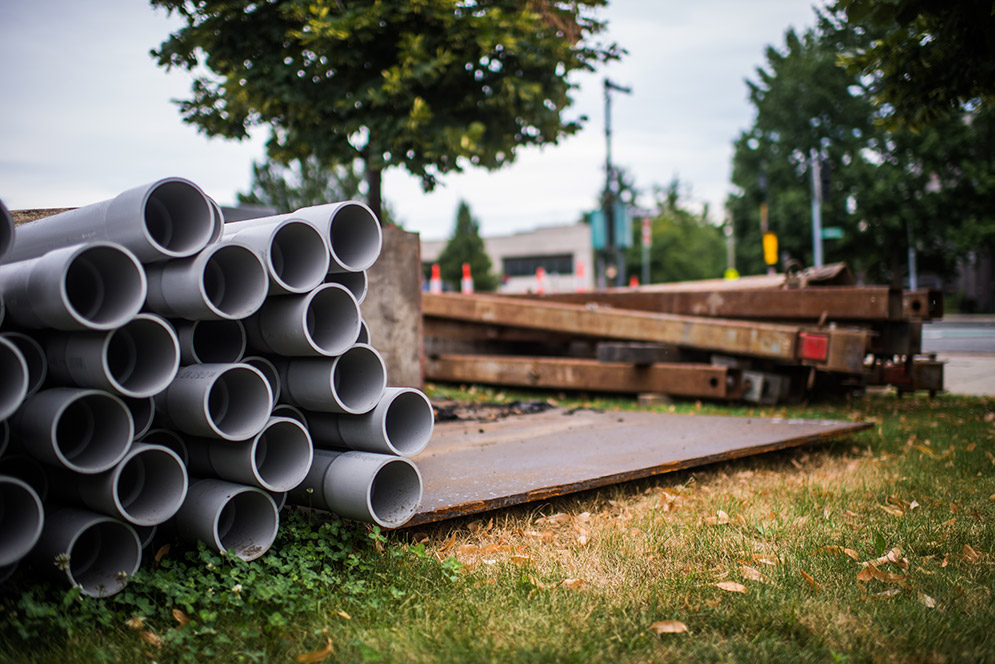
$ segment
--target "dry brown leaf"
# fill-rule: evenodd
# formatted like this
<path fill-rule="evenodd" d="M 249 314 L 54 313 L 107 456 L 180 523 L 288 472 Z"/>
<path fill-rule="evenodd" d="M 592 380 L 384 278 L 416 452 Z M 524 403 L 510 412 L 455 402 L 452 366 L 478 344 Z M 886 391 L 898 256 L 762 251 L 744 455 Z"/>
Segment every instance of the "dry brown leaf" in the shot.
<path fill-rule="evenodd" d="M 936 454 L 933 450 L 923 445 L 919 444 L 911 445 L 915 449 L 935 459 L 942 458 Z"/>
<path fill-rule="evenodd" d="M 154 556 L 154 560 L 156 564 L 160 563 L 162 558 L 166 556 L 170 550 L 170 544 L 167 543 L 160 547 L 157 551 Z"/>
<path fill-rule="evenodd" d="M 560 581 L 560 586 L 568 589 L 577 590 L 583 587 L 585 583 L 583 579 L 575 578 L 568 578 Z"/>
<path fill-rule="evenodd" d="M 893 597 L 897 595 L 901 592 L 898 588 L 893 588 L 875 594 L 876 596 L 884 598 L 889 598 Z"/>
<path fill-rule="evenodd" d="M 875 578 L 874 571 L 877 569 L 872 566 L 868 566 L 860 570 L 856 576 L 857 581 L 862 582 L 866 582 L 870 580 Z"/>
<path fill-rule="evenodd" d="M 966 446 L 966 451 L 971 452 L 976 448 L 976 442 L 972 442 Z"/>
<path fill-rule="evenodd" d="M 856 561 L 859 560 L 859 555 L 855 550 L 836 545 L 827 545 L 817 550 L 836 555 L 845 555 Z"/>
<path fill-rule="evenodd" d="M 665 620 L 663 621 L 656 621 L 650 625 L 650 630 L 658 634 L 668 634 L 687 633 L 688 630 L 685 624 L 679 621 L 673 620 Z"/>
<path fill-rule="evenodd" d="M 454 532 L 451 536 L 438 550 L 439 553 L 443 553 L 450 549 L 454 544 L 456 540 L 456 533 Z"/>
<path fill-rule="evenodd" d="M 150 645 L 157 648 L 162 646 L 162 642 L 161 638 L 153 632 L 145 630 L 147 631 L 140 632 L 139 635 L 141 639 Z"/>
<path fill-rule="evenodd" d="M 528 575 L 528 579 L 531 585 L 539 589 L 549 589 L 555 587 L 557 584 L 554 582 L 549 582 L 549 583 L 540 581 L 533 575 Z"/>
<path fill-rule="evenodd" d="M 523 565 L 531 561 L 530 557 L 526 555 L 512 555 L 510 559 L 513 564 Z"/>
<path fill-rule="evenodd" d="M 877 506 L 885 512 L 891 515 L 900 517 L 904 516 L 904 512 L 901 508 L 890 505 L 886 505 L 882 504 Z"/>
<path fill-rule="evenodd" d="M 799 573 L 812 590 L 821 590 L 821 585 L 815 581 L 813 577 L 803 570 L 799 569 Z"/>
<path fill-rule="evenodd" d="M 584 546 L 588 543 L 589 539 L 587 535 L 581 535 L 577 537 L 577 541 L 580 546 Z"/>
<path fill-rule="evenodd" d="M 145 622 L 145 618 L 141 616 L 135 616 L 125 621 L 125 625 L 129 628 L 134 630 L 143 629 Z"/>
<path fill-rule="evenodd" d="M 717 520 L 717 525 L 723 525 L 728 524 L 730 520 L 728 515 L 725 511 L 721 510 L 717 510 L 716 514 Z"/>
<path fill-rule="evenodd" d="M 776 566 L 781 561 L 775 556 L 771 555 L 753 554 L 752 557 L 753 561 L 755 562 L 772 566 Z"/>
<path fill-rule="evenodd" d="M 301 654 L 295 657 L 295 661 L 300 663 L 311 664 L 323 661 L 329 657 L 332 653 L 332 642 L 330 637 L 326 637 L 326 646 L 319 650 Z"/>
<path fill-rule="evenodd" d="M 458 550 L 458 554 L 469 555 L 477 553 L 478 549 L 477 545 L 470 544 L 466 544 L 460 546 Z"/>
<path fill-rule="evenodd" d="M 921 603 L 929 609 L 936 608 L 936 603 L 935 599 L 924 593 L 920 592 L 918 596 Z"/>
<path fill-rule="evenodd" d="M 583 512 L 575 516 L 576 521 L 585 522 L 589 520 L 592 515 L 588 512 Z"/>
<path fill-rule="evenodd" d="M 965 544 L 962 550 L 961 556 L 966 562 L 971 563 L 975 563 L 979 561 L 981 557 L 980 554 L 969 545 Z"/>
<path fill-rule="evenodd" d="M 709 607 L 714 609 L 722 602 L 722 598 L 715 598 L 713 599 L 706 599 L 705 604 Z"/>
<path fill-rule="evenodd" d="M 351 620 L 351 617 L 347 612 L 340 610 L 334 614 L 346 620 Z"/>
<path fill-rule="evenodd" d="M 747 589 L 745 586 L 737 582 L 729 581 L 722 581 L 713 585 L 725 591 L 729 592 L 746 593 Z"/>
<path fill-rule="evenodd" d="M 740 565 L 740 574 L 746 579 L 759 582 L 765 582 L 766 580 L 758 570 L 752 567 L 745 565 Z"/>
<path fill-rule="evenodd" d="M 172 609 L 172 615 L 179 625 L 181 629 L 187 625 L 192 621 L 185 613 L 178 609 Z"/>

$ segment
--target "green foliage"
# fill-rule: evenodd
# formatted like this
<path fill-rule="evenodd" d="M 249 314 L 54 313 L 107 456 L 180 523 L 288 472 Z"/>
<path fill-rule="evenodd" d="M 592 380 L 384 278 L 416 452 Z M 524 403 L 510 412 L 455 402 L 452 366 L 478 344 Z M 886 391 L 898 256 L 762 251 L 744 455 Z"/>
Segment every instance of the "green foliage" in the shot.
<path fill-rule="evenodd" d="M 459 291 L 462 277 L 462 264 L 469 263 L 475 291 L 494 291 L 498 284 L 497 277 L 493 274 L 491 260 L 485 251 L 483 241 L 479 234 L 479 226 L 471 214 L 470 209 L 465 201 L 461 201 L 458 208 L 454 230 L 448 242 L 438 258 L 442 280 L 454 290 Z"/>
<path fill-rule="evenodd" d="M 519 146 L 554 144 L 581 129 L 581 119 L 567 120 L 562 114 L 572 104 L 570 74 L 619 57 L 620 49 L 593 40 L 605 27 L 592 13 L 607 0 L 535 1 L 481 0 L 470 2 L 447 0 L 320 0 L 312 1 L 150 0 L 151 4 L 182 16 L 187 22 L 152 53 L 160 66 L 194 71 L 192 97 L 178 102 L 183 119 L 211 136 L 243 139 L 253 126 L 270 126 L 269 158 L 284 164 L 314 155 L 323 163 L 348 163 L 362 157 L 371 184 L 370 197 L 378 196 L 379 172 L 400 165 L 419 177 L 429 190 L 441 175 L 471 165 L 494 169 L 513 161 Z"/>
<path fill-rule="evenodd" d="M 736 235 L 737 265 L 742 273 L 761 273 L 764 268 L 760 237 L 759 209 L 765 199 L 769 207 L 769 227 L 778 235 L 782 255 L 811 265 L 811 160 L 814 154 L 828 176 L 823 185 L 822 226 L 843 228 L 843 240 L 824 240 L 825 262 L 846 261 L 872 281 L 902 281 L 909 238 L 917 248 L 920 270 L 948 275 L 965 252 L 992 250 L 995 221 L 989 202 L 995 190 L 995 142 L 995 113 L 985 109 L 940 120 L 917 133 L 885 125 L 873 100 L 871 82 L 837 65 L 839 54 L 866 46 L 877 37 L 872 29 L 847 24 L 839 13 L 819 13 L 816 28 L 800 36 L 789 30 L 783 50 L 768 49 L 766 66 L 757 70 L 757 80 L 749 82 L 750 99 L 758 112 L 753 127 L 740 135 L 735 145 L 732 180 L 741 191 L 728 200 Z"/>
<path fill-rule="evenodd" d="M 656 192 L 658 214 L 651 220 L 650 283 L 660 283 L 721 277 L 726 266 L 725 243 L 720 229 L 708 222 L 705 214 L 695 215 L 680 204 L 680 183 L 675 179 L 667 188 Z M 638 222 L 633 224 L 633 242 L 626 252 L 626 263 L 629 274 L 642 278 L 641 226 Z"/>
<path fill-rule="evenodd" d="M 915 129 L 921 129 L 940 120 L 957 116 L 965 105 L 991 105 L 995 100 L 995 11 L 990 3 L 979 0 L 953 0 L 946 2 L 931 0 L 839 0 L 849 22 L 858 25 L 870 25 L 884 32 L 880 38 L 841 55 L 850 70 L 874 78 L 875 103 L 888 110 L 887 121 L 894 126 L 902 125 Z"/>

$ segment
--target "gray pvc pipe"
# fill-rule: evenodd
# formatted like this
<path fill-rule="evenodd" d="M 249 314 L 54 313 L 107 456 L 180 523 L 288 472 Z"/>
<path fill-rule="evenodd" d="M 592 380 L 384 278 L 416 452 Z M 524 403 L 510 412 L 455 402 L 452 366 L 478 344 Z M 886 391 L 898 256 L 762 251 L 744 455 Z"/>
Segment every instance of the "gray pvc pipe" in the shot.
<path fill-rule="evenodd" d="M 246 440 L 256 435 L 265 427 L 272 409 L 272 394 L 267 381 L 260 371 L 248 365 L 236 364 L 205 364 L 182 367 L 174 380 L 166 390 L 156 395 L 157 420 L 165 426 L 191 435 L 232 440 Z"/>
<path fill-rule="evenodd" d="M 355 299 L 347 289 L 337 284 L 322 284 L 305 294 L 268 298 L 259 311 L 244 322 L 250 346 L 258 351 L 289 356 L 332 356 L 341 354 L 353 344 L 359 333 L 361 314 Z"/>
<path fill-rule="evenodd" d="M 184 365 L 240 362 L 247 348 L 247 334 L 242 321 L 221 319 L 192 321 L 174 320 L 180 348 L 180 364 Z"/>
<path fill-rule="evenodd" d="M 210 202 L 202 190 L 190 181 L 180 178 L 167 178 L 128 190 L 111 199 L 24 224 L 19 227 L 8 260 L 17 261 L 39 256 L 53 249 L 76 243 L 106 240 L 116 242 L 128 248 L 144 263 L 193 255 L 205 247 L 212 234 L 214 222 Z"/>
<path fill-rule="evenodd" d="M 41 534 L 44 522 L 44 509 L 40 497 L 28 484 L 17 478 L 0 474 L 0 567 L 12 565 L 28 554 L 37 542 Z"/>
<path fill-rule="evenodd" d="M 158 531 L 158 525 L 144 526 L 139 526 L 132 524 L 132 527 L 135 531 L 138 537 L 143 551 L 149 548 L 152 544 Z"/>
<path fill-rule="evenodd" d="M 287 503 L 287 492 L 269 492 L 270 497 L 273 499 L 279 513 L 286 505 Z"/>
<path fill-rule="evenodd" d="M 12 341 L 0 336 L 0 419 L 5 419 L 14 413 L 21 405 L 27 395 L 30 382 L 29 377 L 29 367 L 26 359 L 21 351 Z"/>
<path fill-rule="evenodd" d="M 243 357 L 240 361 L 245 364 L 252 366 L 260 371 L 266 379 L 270 386 L 272 393 L 274 403 L 278 402 L 282 388 L 279 372 L 273 363 L 268 359 L 261 356 L 255 355 Z"/>
<path fill-rule="evenodd" d="M 173 430 L 165 428 L 152 428 L 139 438 L 136 441 L 165 447 L 175 452 L 185 466 L 188 465 L 189 458 L 186 441 L 180 434 Z"/>
<path fill-rule="evenodd" d="M 302 208 L 294 212 L 294 216 L 305 219 L 317 225 L 327 237 L 330 253 L 330 261 L 329 272 L 359 272 L 370 268 L 379 256 L 382 246 L 382 232 L 379 220 L 369 207 L 357 201 L 346 201 Z"/>
<path fill-rule="evenodd" d="M 225 223 L 223 211 L 220 205 L 211 197 L 207 196 L 208 201 L 211 206 L 212 212 L 212 231 L 206 246 L 210 246 L 219 242 L 222 236 Z"/>
<path fill-rule="evenodd" d="M 135 443 L 124 458 L 111 470 L 94 475 L 78 476 L 63 472 L 53 474 L 53 493 L 68 503 L 80 504 L 91 510 L 141 526 L 149 526 L 162 523 L 174 515 L 184 500 L 188 487 L 187 469 L 178 455 L 167 447 L 145 443 Z"/>
<path fill-rule="evenodd" d="M 23 355 L 27 368 L 28 379 L 27 396 L 36 393 L 45 381 L 48 371 L 48 365 L 46 355 L 43 347 L 35 338 L 24 333 L 11 331 L 0 334 L 0 337 L 13 344 Z M 0 370 L 0 375 L 6 374 L 5 370 Z"/>
<path fill-rule="evenodd" d="M 120 327 L 106 332 L 101 331 L 53 334 L 46 341 L 46 350 L 51 378 L 58 383 L 101 389 L 132 398 L 145 398 L 162 391 L 169 385 L 179 368 L 180 358 L 179 338 L 173 328 L 166 320 L 155 314 L 141 313 Z"/>
<path fill-rule="evenodd" d="M 280 403 L 275 405 L 271 413 L 272 417 L 284 417 L 297 420 L 299 422 L 307 428 L 308 424 L 306 417 L 300 409 L 290 404 L 284 403 Z"/>
<path fill-rule="evenodd" d="M 175 517 L 176 532 L 184 539 L 204 542 L 220 552 L 228 552 L 248 562 L 262 556 L 272 545 L 278 532 L 279 520 L 277 507 L 272 497 L 265 490 L 216 479 L 198 479 L 191 482 L 186 499 Z"/>
<path fill-rule="evenodd" d="M 0 567 L 0 586 L 11 578 L 12 578 L 18 568 L 18 562 L 10 565 Z"/>
<path fill-rule="evenodd" d="M 15 227 L 11 213 L 0 199 L 0 262 L 3 262 L 4 258 L 9 252 L 14 240 L 15 234 Z"/>
<path fill-rule="evenodd" d="M 288 495 L 288 502 L 333 512 L 345 518 L 374 523 L 386 528 L 399 528 L 412 517 L 420 505 L 423 491 L 422 478 L 416 466 L 407 458 L 357 451 L 338 452 L 325 450 L 315 450 L 314 459 L 311 469 L 304 481 Z"/>
<path fill-rule="evenodd" d="M 361 344 L 372 345 L 372 341 L 371 336 L 368 325 L 365 320 L 361 319 L 360 324 L 360 329 L 359 334 L 356 341 L 357 344 Z"/>
<path fill-rule="evenodd" d="M 291 217 L 278 219 L 268 223 L 261 223 L 257 220 L 225 224 L 222 242 L 245 245 L 261 255 L 268 271 L 270 294 L 298 294 L 308 292 L 322 282 L 328 270 L 330 256 L 326 239 L 318 229 L 309 222 Z"/>
<path fill-rule="evenodd" d="M 109 242 L 93 242 L 54 250 L 42 256 L 0 266 L 0 288 L 7 307 L 7 315 L 20 326 L 30 328 L 53 328 L 59 330 L 109 330 L 121 326 L 135 316 L 141 308 L 147 293 L 144 269 L 135 256 L 122 246 Z"/>
<path fill-rule="evenodd" d="M 428 398 L 419 390 L 406 387 L 388 387 L 376 407 L 369 412 L 358 415 L 340 415 L 310 411 L 306 416 L 314 444 L 319 447 L 345 448 L 408 457 L 414 457 L 424 449 L 431 438 L 434 427 L 434 411 Z"/>
<path fill-rule="evenodd" d="M 380 354 L 370 345 L 356 344 L 339 356 L 331 358 L 271 358 L 280 371 L 283 388 L 283 400 L 307 410 L 353 414 L 363 413 L 373 409 L 379 401 L 386 386 L 386 366 Z"/>
<path fill-rule="evenodd" d="M 369 284 L 367 271 L 363 270 L 358 272 L 348 272 L 330 273 L 325 276 L 325 283 L 337 283 L 347 288 L 354 296 L 359 304 L 362 304 L 367 297 Z"/>
<path fill-rule="evenodd" d="M 123 401 L 131 414 L 135 430 L 134 435 L 135 440 L 139 440 L 148 433 L 153 424 L 155 411 L 154 397 L 150 396 L 141 398 L 121 397 Z"/>
<path fill-rule="evenodd" d="M 0 421 L 0 458 L 1 460 L 7 450 L 10 439 L 10 429 L 9 422 L 5 419 Z"/>
<path fill-rule="evenodd" d="M 81 388 L 56 387 L 42 390 L 27 399 L 12 420 L 12 434 L 17 437 L 25 452 L 42 462 L 84 474 L 96 474 L 110 469 L 125 456 L 133 440 L 134 426 L 130 412 L 119 397 L 103 391 Z"/>
<path fill-rule="evenodd" d="M 114 518 L 78 508 L 65 507 L 47 512 L 42 534 L 31 556 L 38 562 L 39 567 L 81 589 L 82 594 L 94 597 L 106 597 L 121 591 L 140 566 L 142 549 L 139 537 L 131 526 Z"/>
<path fill-rule="evenodd" d="M 33 458 L 22 453 L 15 453 L 0 457 L 0 474 L 17 478 L 30 486 L 43 502 L 47 501 L 50 484 L 47 471 L 43 465 Z"/>
<path fill-rule="evenodd" d="M 146 308 L 169 318 L 181 318 L 189 320 L 241 319 L 257 311 L 267 296 L 268 280 L 266 267 L 261 256 L 250 247 L 236 244 L 213 244 L 191 257 L 167 261 L 147 266 L 148 290 Z"/>
<path fill-rule="evenodd" d="M 305 426 L 293 419 L 271 417 L 262 431 L 251 439 L 243 441 L 223 441 L 201 438 L 189 440 L 188 449 L 189 467 L 192 474 L 203 477 L 216 477 L 234 482 L 258 487 L 273 492 L 284 492 L 290 490 L 303 480 L 311 466 L 313 451 L 311 438 Z"/>

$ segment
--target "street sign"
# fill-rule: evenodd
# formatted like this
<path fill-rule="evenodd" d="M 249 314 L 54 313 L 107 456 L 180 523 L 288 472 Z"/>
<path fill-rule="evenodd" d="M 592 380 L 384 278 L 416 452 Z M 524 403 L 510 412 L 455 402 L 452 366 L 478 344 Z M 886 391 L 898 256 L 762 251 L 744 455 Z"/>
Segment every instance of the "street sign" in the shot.
<path fill-rule="evenodd" d="M 844 234 L 842 227 L 824 227 L 821 234 L 823 239 L 842 239 Z"/>

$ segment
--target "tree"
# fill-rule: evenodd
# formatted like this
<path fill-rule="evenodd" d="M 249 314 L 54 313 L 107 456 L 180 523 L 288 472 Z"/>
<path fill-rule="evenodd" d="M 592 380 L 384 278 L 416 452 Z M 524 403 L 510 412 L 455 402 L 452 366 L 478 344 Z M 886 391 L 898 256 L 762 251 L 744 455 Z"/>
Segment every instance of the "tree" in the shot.
<path fill-rule="evenodd" d="M 689 211 L 681 204 L 680 183 L 675 178 L 666 189 L 657 188 L 655 192 L 657 213 L 651 220 L 650 283 L 661 283 L 721 277 L 725 268 L 725 243 L 720 229 L 707 221 L 707 212 L 697 215 Z M 640 224 L 633 224 L 633 243 L 626 251 L 626 263 L 629 276 L 641 277 L 642 257 Z"/>
<path fill-rule="evenodd" d="M 354 165 L 332 167 L 324 166 L 313 156 L 286 166 L 270 161 L 253 162 L 253 174 L 249 192 L 238 194 L 238 202 L 245 205 L 256 205 L 272 207 L 281 212 L 288 212 L 304 207 L 345 200 L 358 200 L 361 196 L 363 178 Z M 382 224 L 393 224 L 392 217 L 388 207 L 383 205 L 380 217 Z"/>
<path fill-rule="evenodd" d="M 151 4 L 182 15 L 187 23 L 152 52 L 160 66 L 196 71 L 191 98 L 178 102 L 183 118 L 210 136 L 243 139 L 255 125 L 270 126 L 269 158 L 284 164 L 314 156 L 322 163 L 344 164 L 363 159 L 370 206 L 379 214 L 382 170 L 402 165 L 431 190 L 440 175 L 472 165 L 495 169 L 513 161 L 520 146 L 553 144 L 579 130 L 583 119 L 564 119 L 575 85 L 569 81 L 570 74 L 621 56 L 618 47 L 594 41 L 605 25 L 591 14 L 608 0 L 309 0 L 150 0 Z"/>
<path fill-rule="evenodd" d="M 439 256 L 440 275 L 443 281 L 456 291 L 460 289 L 462 274 L 462 264 L 469 263 L 476 291 L 494 291 L 498 285 L 498 280 L 492 272 L 492 264 L 484 248 L 484 244 L 479 234 L 479 226 L 472 216 L 469 207 L 465 201 L 461 201 L 458 208 L 454 230 L 448 242 Z"/>
<path fill-rule="evenodd" d="M 990 105 L 995 101 L 995 13 L 991 4 L 978 0 L 889 0 L 839 0 L 849 22 L 854 25 L 869 25 L 884 32 L 880 37 L 845 55 L 845 61 L 853 70 L 873 78 L 876 104 L 886 109 L 888 120 L 918 130 L 944 117 L 956 116 L 965 106 Z"/>
<path fill-rule="evenodd" d="M 962 112 L 915 132 L 881 122 L 882 113 L 873 101 L 872 82 L 837 65 L 839 54 L 864 48 L 878 37 L 872 28 L 848 24 L 838 11 L 819 12 L 816 29 L 799 36 L 791 30 L 786 34 L 784 51 L 768 48 L 766 67 L 758 69 L 756 82 L 749 82 L 750 99 L 758 111 L 753 127 L 741 134 L 735 145 L 732 180 L 741 191 L 728 200 L 737 239 L 737 264 L 746 274 L 763 271 L 759 214 L 761 201 L 768 201 L 770 229 L 778 233 L 782 254 L 811 265 L 811 169 L 815 159 L 830 176 L 824 184 L 826 194 L 821 209 L 824 227 L 837 226 L 843 230 L 843 240 L 825 240 L 826 261 L 845 260 L 872 280 L 901 282 L 910 245 L 918 252 L 920 269 L 949 275 L 959 257 L 971 248 L 964 243 L 966 228 L 977 237 L 987 237 L 993 221 L 990 203 L 993 187 L 991 111 Z"/>

